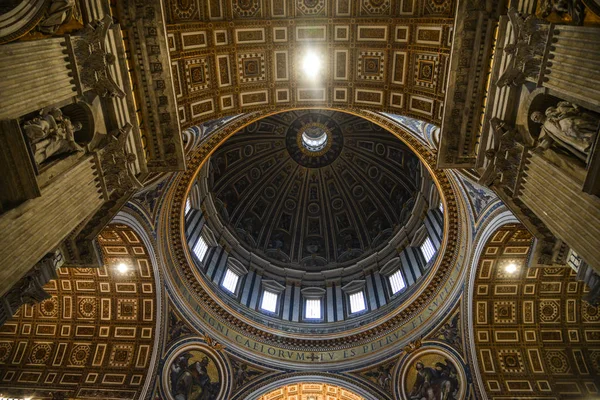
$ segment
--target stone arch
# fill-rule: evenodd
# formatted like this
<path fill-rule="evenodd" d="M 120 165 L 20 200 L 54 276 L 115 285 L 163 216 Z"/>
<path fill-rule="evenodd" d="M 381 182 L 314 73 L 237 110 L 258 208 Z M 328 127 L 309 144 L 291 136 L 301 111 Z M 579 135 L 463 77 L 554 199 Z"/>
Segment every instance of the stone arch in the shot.
<path fill-rule="evenodd" d="M 26 0 L 20 2 L 13 8 L 3 15 L 0 21 L 0 44 L 8 43 L 24 35 L 36 26 L 42 18 L 49 2 L 48 0 Z"/>
<path fill-rule="evenodd" d="M 352 399 L 371 400 L 384 400 L 389 398 L 387 393 L 379 391 L 376 392 L 359 381 L 355 379 L 350 380 L 346 377 L 339 376 L 334 374 L 291 374 L 279 375 L 257 385 L 253 385 L 244 391 L 235 395 L 231 400 L 263 400 L 272 397 L 267 397 L 266 395 L 292 385 L 313 384 L 321 386 L 329 386 L 344 389 L 359 397 L 336 397 L 340 400 Z"/>
<path fill-rule="evenodd" d="M 152 268 L 154 272 L 154 278 L 156 319 L 154 333 L 154 344 L 149 364 L 148 373 L 153 379 L 146 379 L 140 396 L 142 399 L 153 387 L 153 383 L 156 378 L 156 373 L 163 347 L 164 329 L 165 322 L 163 317 L 167 315 L 162 311 L 166 309 L 167 297 L 164 288 L 164 277 L 162 276 L 164 268 L 159 264 L 162 259 L 156 255 L 156 250 L 157 246 L 155 241 L 147 224 L 143 222 L 139 216 L 130 209 L 126 207 L 119 212 L 111 222 L 125 225 L 131 228 L 141 239 L 146 248 L 149 255 Z"/>
<path fill-rule="evenodd" d="M 481 377 L 479 365 L 477 358 L 473 333 L 473 316 L 470 310 L 472 308 L 474 292 L 473 290 L 477 269 L 477 265 L 480 257 L 488 240 L 495 232 L 498 229 L 504 225 L 517 223 L 519 222 L 513 214 L 508 209 L 504 208 L 489 221 L 485 226 L 477 235 L 478 237 L 474 240 L 475 245 L 472 249 L 472 257 L 470 261 L 471 266 L 465 283 L 466 286 L 467 298 L 465 302 L 467 311 L 462 313 L 468 317 L 465 322 L 467 326 L 464 331 L 469 345 L 470 352 L 468 355 L 469 359 L 475 373 L 475 381 L 476 387 L 478 387 L 482 394 L 486 394 Z"/>

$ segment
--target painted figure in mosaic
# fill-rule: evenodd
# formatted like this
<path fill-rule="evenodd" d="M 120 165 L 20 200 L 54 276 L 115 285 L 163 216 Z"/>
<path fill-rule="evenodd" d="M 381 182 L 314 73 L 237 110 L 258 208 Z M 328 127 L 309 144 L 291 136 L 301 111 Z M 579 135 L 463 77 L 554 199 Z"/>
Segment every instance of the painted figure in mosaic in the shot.
<path fill-rule="evenodd" d="M 410 400 L 457 400 L 456 396 L 459 388 L 456 369 L 450 361 L 447 359 L 445 363 L 437 362 L 434 367 L 425 366 L 421 361 L 416 362 L 415 367 L 417 371 L 417 376 L 416 381 L 409 395 Z"/>
<path fill-rule="evenodd" d="M 205 356 L 198 360 L 190 363 L 190 359 L 195 356 L 190 353 L 184 353 L 175 359 L 170 368 L 170 373 L 171 393 L 176 400 L 216 400 L 220 387 L 220 382 L 212 382 L 207 367 L 210 362 L 209 358 Z"/>
<path fill-rule="evenodd" d="M 590 151 L 591 146 L 597 136 L 600 119 L 589 113 L 582 110 L 576 105 L 566 101 L 561 101 L 554 107 L 549 107 L 544 113 L 537 111 L 531 114 L 531 120 L 535 122 L 543 125 L 539 140 L 538 148 L 547 149 L 553 144 L 563 148 L 580 159 L 586 161 Z"/>

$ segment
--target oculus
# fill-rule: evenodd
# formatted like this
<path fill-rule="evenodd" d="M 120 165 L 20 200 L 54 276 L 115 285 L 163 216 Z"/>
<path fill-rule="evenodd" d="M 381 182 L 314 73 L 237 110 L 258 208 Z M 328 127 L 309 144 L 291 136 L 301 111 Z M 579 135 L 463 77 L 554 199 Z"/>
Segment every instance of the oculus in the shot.
<path fill-rule="evenodd" d="M 312 155 L 319 155 L 328 150 L 331 145 L 329 138 L 330 137 L 330 133 L 326 126 L 318 123 L 310 123 L 301 129 L 298 134 L 298 140 L 300 143 L 299 147 L 301 146 L 306 150 L 305 154 Z"/>

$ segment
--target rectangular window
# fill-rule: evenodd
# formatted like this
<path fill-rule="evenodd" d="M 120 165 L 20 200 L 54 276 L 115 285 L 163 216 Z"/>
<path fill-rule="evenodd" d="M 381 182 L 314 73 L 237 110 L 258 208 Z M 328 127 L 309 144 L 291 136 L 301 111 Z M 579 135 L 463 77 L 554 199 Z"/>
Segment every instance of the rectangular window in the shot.
<path fill-rule="evenodd" d="M 428 237 L 421 243 L 420 248 L 421 252 L 424 258 L 426 263 L 427 263 L 432 259 L 435 254 L 436 251 L 430 238 Z"/>
<path fill-rule="evenodd" d="M 225 276 L 222 283 L 222 287 L 234 294 L 235 294 L 239 277 L 237 274 L 230 269 L 227 269 Z"/>
<path fill-rule="evenodd" d="M 278 296 L 277 294 L 267 290 L 264 290 L 263 294 L 260 308 L 263 310 L 270 312 L 276 312 L 276 308 Z"/>
<path fill-rule="evenodd" d="M 321 300 L 319 299 L 307 299 L 306 302 L 305 318 L 308 319 L 320 319 L 321 317 Z"/>
<path fill-rule="evenodd" d="M 440 212 L 443 213 L 444 211 L 444 207 L 442 202 L 440 202 L 439 207 Z"/>
<path fill-rule="evenodd" d="M 204 259 L 208 250 L 208 245 L 201 235 L 193 248 L 193 251 L 197 257 L 202 263 Z"/>
<path fill-rule="evenodd" d="M 393 294 L 397 293 L 406 287 L 402 274 L 400 270 L 397 270 L 395 273 L 389 276 L 389 280 Z"/>
<path fill-rule="evenodd" d="M 353 313 L 364 311 L 366 308 L 364 294 L 363 290 L 349 295 L 350 303 L 350 312 Z"/>
<path fill-rule="evenodd" d="M 191 209 L 191 202 L 189 198 L 186 200 L 185 209 L 185 215 L 187 215 Z"/>

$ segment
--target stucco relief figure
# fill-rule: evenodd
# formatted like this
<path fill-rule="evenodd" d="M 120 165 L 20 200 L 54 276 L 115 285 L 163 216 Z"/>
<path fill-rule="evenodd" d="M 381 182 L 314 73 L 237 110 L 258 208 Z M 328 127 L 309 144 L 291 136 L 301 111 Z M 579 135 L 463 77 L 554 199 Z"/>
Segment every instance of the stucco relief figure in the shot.
<path fill-rule="evenodd" d="M 579 25 L 583 25 L 585 13 L 585 8 L 581 0 L 544 0 L 540 7 L 540 16 L 544 18 L 548 17 L 553 12 L 562 17 L 566 14 L 570 16 L 574 24 Z"/>
<path fill-rule="evenodd" d="M 426 366 L 425 362 L 420 360 L 415 363 L 416 376 L 412 388 L 408 394 L 409 399 L 414 400 L 458 400 L 459 388 L 460 383 L 458 377 L 458 372 L 453 364 L 450 360 L 447 359 L 443 362 L 439 361 L 431 366 Z"/>
<path fill-rule="evenodd" d="M 577 105 L 564 101 L 559 103 L 554 107 L 550 107 L 543 113 L 538 111 L 531 113 L 531 120 L 535 122 L 543 125 L 538 144 L 539 149 L 545 150 L 554 144 L 566 150 L 578 158 L 585 162 L 589 154 L 592 145 L 597 135 L 600 119 L 593 115 L 581 110 Z"/>
<path fill-rule="evenodd" d="M 216 400 L 221 386 L 218 372 L 214 363 L 205 353 L 198 351 L 191 351 L 180 355 L 174 360 L 169 369 L 170 379 L 170 392 L 175 400 Z"/>
<path fill-rule="evenodd" d="M 111 75 L 111 65 L 115 64 L 117 60 L 116 56 L 110 53 L 106 45 L 106 38 L 113 23 L 111 16 L 106 14 L 102 20 L 96 20 L 86 25 L 80 34 L 73 36 L 76 62 L 82 84 L 88 89 L 92 90 L 101 97 L 115 97 L 122 98 L 126 95 Z"/>
<path fill-rule="evenodd" d="M 490 186 L 496 182 L 500 177 L 504 177 L 503 182 L 509 181 L 508 175 L 515 175 L 520 160 L 515 159 L 515 150 L 518 154 L 516 147 L 516 142 L 522 142 L 521 137 L 515 128 L 510 126 L 504 121 L 495 117 L 490 120 L 490 125 L 492 132 L 492 141 L 491 148 L 485 151 L 485 158 L 489 161 L 478 182 L 478 183 L 485 186 Z"/>
<path fill-rule="evenodd" d="M 40 32 L 47 34 L 54 34 L 60 26 L 70 20 L 73 14 L 73 10 L 75 6 L 75 0 L 54 0 L 50 5 L 45 18 L 41 20 L 37 27 Z"/>
<path fill-rule="evenodd" d="M 101 159 L 105 182 L 109 191 L 114 190 L 118 192 L 123 193 L 133 189 L 137 189 L 143 186 L 136 177 L 132 169 L 137 158 L 135 154 L 126 152 L 126 141 L 133 126 L 128 122 L 124 127 L 110 132 L 107 138 L 108 142 L 104 148 Z"/>
<path fill-rule="evenodd" d="M 545 40 L 547 36 L 539 21 L 535 16 L 529 15 L 521 15 L 515 8 L 510 8 L 507 13 L 508 16 L 515 33 L 511 43 L 506 44 L 503 49 L 505 53 L 511 56 L 506 68 L 495 84 L 499 87 L 510 86 L 519 86 L 523 84 L 527 78 L 535 78 L 539 70 L 541 58 L 544 52 Z"/>
<path fill-rule="evenodd" d="M 40 116 L 24 123 L 23 128 L 25 135 L 29 138 L 35 162 L 39 165 L 52 156 L 85 150 L 75 142 L 74 133 L 82 128 L 81 123 L 77 122 L 73 124 L 68 117 L 64 116 L 59 108 L 55 108 L 40 111 Z"/>

